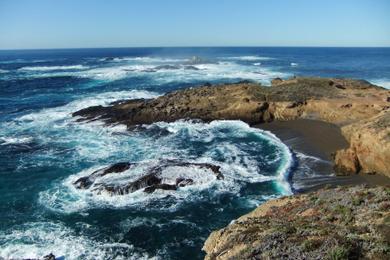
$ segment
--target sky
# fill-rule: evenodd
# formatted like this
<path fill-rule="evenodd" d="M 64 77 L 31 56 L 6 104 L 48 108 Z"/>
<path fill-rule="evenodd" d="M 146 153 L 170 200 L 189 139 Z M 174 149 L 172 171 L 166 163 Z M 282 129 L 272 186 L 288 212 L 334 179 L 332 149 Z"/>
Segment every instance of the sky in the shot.
<path fill-rule="evenodd" d="M 111 0 L 0 0 L 0 49 L 86 48 L 107 47 L 144 47 L 177 46 L 295 46 L 390 47 L 390 0 Z"/>

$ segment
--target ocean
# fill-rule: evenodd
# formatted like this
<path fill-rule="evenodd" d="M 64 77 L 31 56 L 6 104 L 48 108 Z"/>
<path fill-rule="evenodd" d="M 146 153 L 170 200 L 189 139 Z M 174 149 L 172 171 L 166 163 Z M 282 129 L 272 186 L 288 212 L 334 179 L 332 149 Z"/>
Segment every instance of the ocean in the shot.
<path fill-rule="evenodd" d="M 121 99 L 153 98 L 174 90 L 210 83 L 225 83 L 248 80 L 268 85 L 274 77 L 288 78 L 294 76 L 342 77 L 363 79 L 390 89 L 390 48 L 291 48 L 261 47 L 241 48 L 235 47 L 205 48 L 141 48 L 30 50 L 0 51 L 0 258 L 41 258 L 50 252 L 63 259 L 201 259 L 204 255 L 200 250 L 210 232 L 227 225 L 234 219 L 252 210 L 267 200 L 289 194 L 295 191 L 290 175 L 304 172 L 307 179 L 315 175 L 310 164 L 320 159 L 292 151 L 272 133 L 252 128 L 240 121 L 216 121 L 206 123 L 195 120 L 180 120 L 172 123 L 158 122 L 130 132 L 123 125 L 105 126 L 100 122 L 80 123 L 70 115 L 77 110 L 94 105 L 105 105 Z M 193 167 L 181 167 L 165 174 L 173 178 L 188 174 L 195 180 L 194 185 L 183 187 L 175 191 L 159 191 L 149 194 L 139 191 L 126 195 L 112 195 L 77 189 L 72 185 L 75 180 L 105 166 L 125 161 L 138 163 L 137 174 L 142 174 L 145 167 L 168 159 L 199 163 L 210 163 L 220 166 L 225 179 L 220 181 Z"/>

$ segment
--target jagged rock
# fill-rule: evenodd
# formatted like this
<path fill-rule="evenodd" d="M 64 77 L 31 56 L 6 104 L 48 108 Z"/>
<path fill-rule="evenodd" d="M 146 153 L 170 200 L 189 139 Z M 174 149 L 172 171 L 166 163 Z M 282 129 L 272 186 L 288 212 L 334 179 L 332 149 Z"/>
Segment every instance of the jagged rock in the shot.
<path fill-rule="evenodd" d="M 86 189 L 90 187 L 98 177 L 101 177 L 108 174 L 113 173 L 117 173 L 125 171 L 129 169 L 131 165 L 135 165 L 134 164 L 126 162 L 119 162 L 121 163 L 117 163 L 110 166 L 94 172 L 88 176 L 79 178 L 78 180 L 74 182 L 75 187 L 79 188 L 80 189 Z"/>
<path fill-rule="evenodd" d="M 340 176 L 345 175 L 357 174 L 360 170 L 360 165 L 357 157 L 355 152 L 351 149 L 344 149 L 337 151 L 337 152 L 334 159 L 335 165 L 334 167 L 336 174 Z"/>
<path fill-rule="evenodd" d="M 189 186 L 187 185 L 191 185 L 195 182 L 192 179 L 178 178 L 176 180 L 176 186 L 180 187 Z"/>
<path fill-rule="evenodd" d="M 141 72 L 145 72 L 150 73 L 157 72 L 157 70 L 152 68 L 148 68 L 141 70 Z"/>
<path fill-rule="evenodd" d="M 149 186 L 144 189 L 144 192 L 148 193 L 152 193 L 153 192 L 157 189 L 168 190 L 177 190 L 177 188 L 178 186 L 170 184 L 157 184 L 155 185 Z"/>
<path fill-rule="evenodd" d="M 190 166 L 209 169 L 215 176 L 217 180 L 222 180 L 224 177 L 220 170 L 220 166 L 207 163 L 196 163 L 184 162 L 173 160 L 164 160 L 158 165 L 148 169 L 148 171 L 141 177 L 135 180 L 118 184 L 96 183 L 97 179 L 108 174 L 119 173 L 126 171 L 137 165 L 137 163 L 131 163 L 125 162 L 117 163 L 105 168 L 98 170 L 87 176 L 82 177 L 78 179 L 73 183 L 76 188 L 81 189 L 90 189 L 90 188 L 98 193 L 106 192 L 112 195 L 123 195 L 143 189 L 144 192 L 151 193 L 158 189 L 169 190 L 175 190 L 182 187 L 194 184 L 194 180 L 189 178 L 177 178 L 174 184 L 164 183 L 161 177 L 162 171 L 169 167 L 192 167 Z"/>
<path fill-rule="evenodd" d="M 186 70 L 200 70 L 200 69 L 196 67 L 191 65 L 188 65 L 184 67 Z"/>
<path fill-rule="evenodd" d="M 167 70 L 175 70 L 180 69 L 180 66 L 174 65 L 161 65 L 157 66 L 153 69 L 158 70 L 164 69 Z"/>
<path fill-rule="evenodd" d="M 343 85 L 339 84 L 336 84 L 335 87 L 339 89 L 346 89 Z"/>
<path fill-rule="evenodd" d="M 271 80 L 271 84 L 274 86 L 275 86 L 283 82 L 283 79 L 282 79 L 278 77 L 279 78 L 274 78 L 276 79 Z"/>
<path fill-rule="evenodd" d="M 44 256 L 43 259 L 44 260 L 56 260 L 56 258 L 54 254 L 50 253 L 50 254 Z"/>

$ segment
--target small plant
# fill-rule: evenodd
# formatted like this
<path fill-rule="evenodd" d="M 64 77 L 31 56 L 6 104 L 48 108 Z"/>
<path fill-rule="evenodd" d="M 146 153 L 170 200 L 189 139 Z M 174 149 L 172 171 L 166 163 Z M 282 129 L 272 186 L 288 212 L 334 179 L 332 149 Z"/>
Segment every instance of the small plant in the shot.
<path fill-rule="evenodd" d="M 347 248 L 340 246 L 333 248 L 330 250 L 329 250 L 327 255 L 327 259 L 332 260 L 341 260 L 348 259 L 349 251 Z"/>
<path fill-rule="evenodd" d="M 352 213 L 352 209 L 348 207 L 340 205 L 337 205 L 334 210 L 335 213 L 339 215 L 340 215 L 341 218 L 340 218 L 343 222 L 348 223 L 352 221 L 353 219 Z"/>
<path fill-rule="evenodd" d="M 359 197 L 355 197 L 352 199 L 352 203 L 354 206 L 358 206 L 364 202 L 364 199 L 358 196 Z"/>

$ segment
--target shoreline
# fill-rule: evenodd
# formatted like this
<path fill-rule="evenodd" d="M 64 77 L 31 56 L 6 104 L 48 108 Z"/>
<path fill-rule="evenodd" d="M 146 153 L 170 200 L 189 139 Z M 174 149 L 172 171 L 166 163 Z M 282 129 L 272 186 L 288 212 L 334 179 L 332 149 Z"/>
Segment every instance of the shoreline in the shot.
<path fill-rule="evenodd" d="M 354 185 L 383 186 L 390 185 L 390 178 L 379 174 L 372 175 L 366 174 L 358 174 L 346 176 L 336 176 L 333 168 L 334 164 L 331 156 L 338 150 L 348 148 L 349 144 L 341 132 L 341 128 L 337 125 L 318 120 L 304 119 L 296 119 L 287 121 L 273 121 L 268 123 L 256 124 L 251 127 L 271 132 L 290 148 L 294 154 L 294 159 L 298 165 L 306 163 L 297 154 L 304 154 L 305 156 L 317 158 L 320 160 L 312 160 L 311 169 L 316 176 L 301 176 L 299 167 L 292 170 L 290 183 L 295 193 L 304 193 L 320 189 L 328 186 L 332 187 Z M 293 188 L 294 184 L 299 184 L 300 188 Z M 319 133 L 322 138 L 318 138 Z"/>

